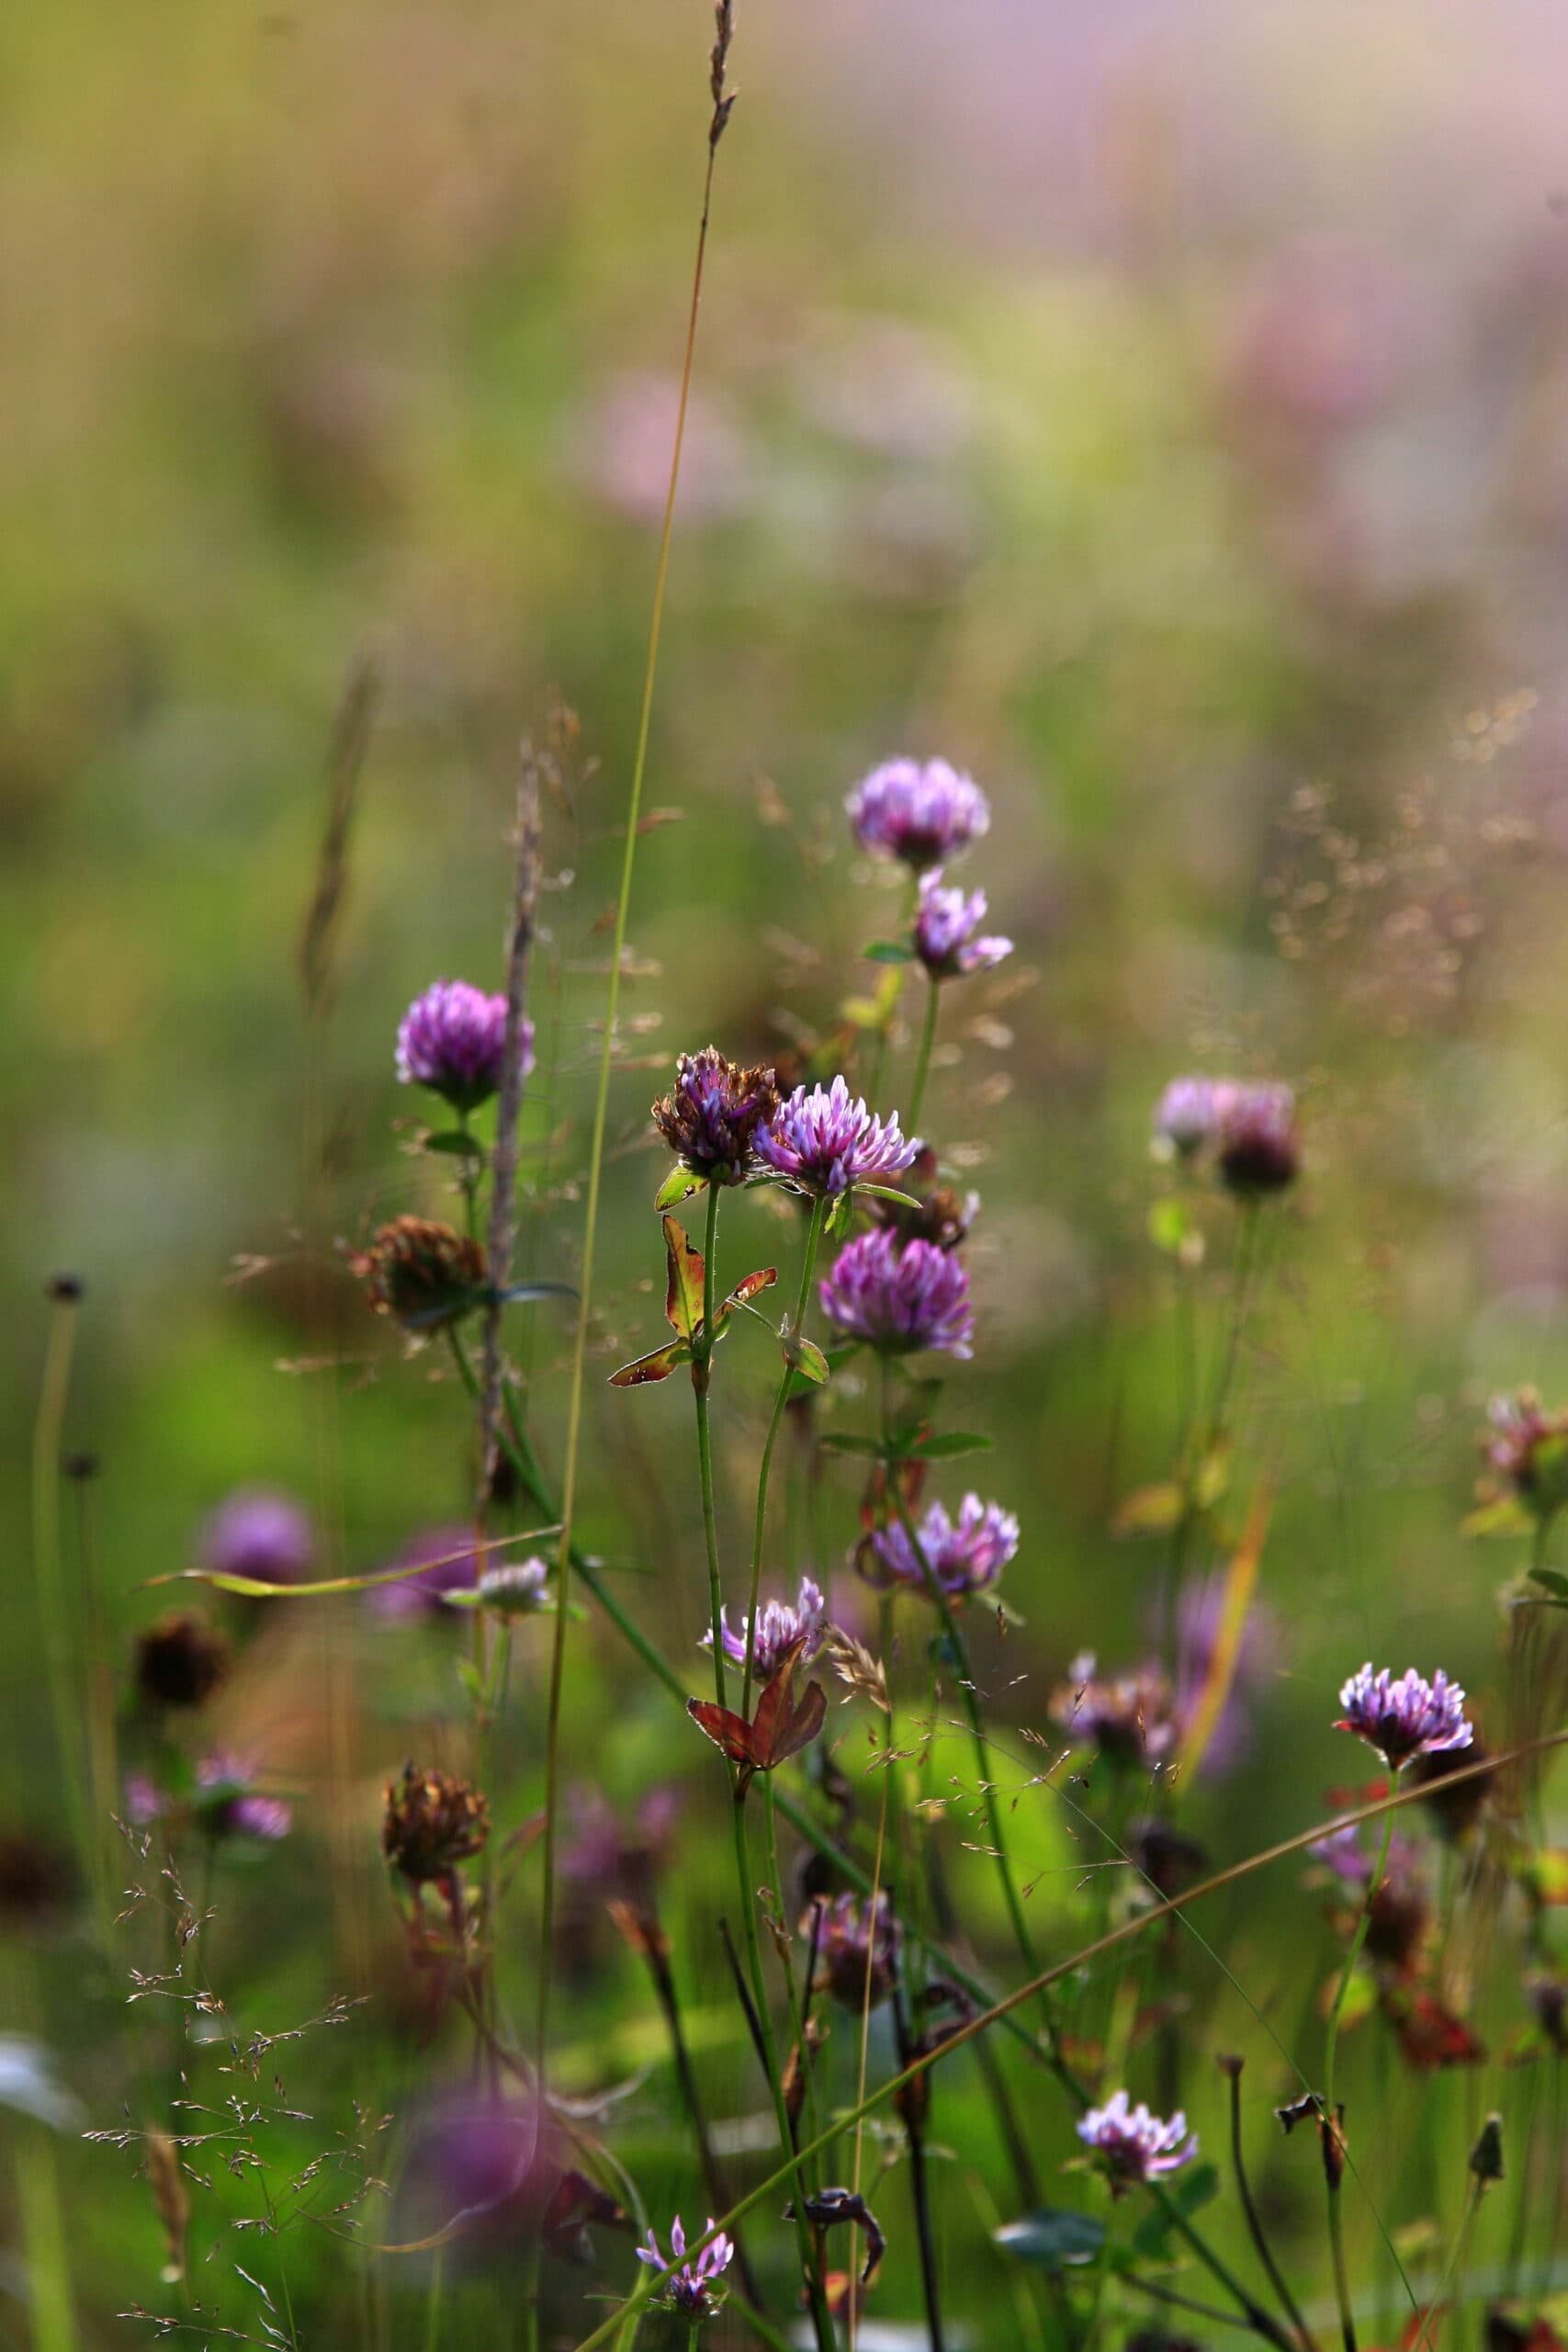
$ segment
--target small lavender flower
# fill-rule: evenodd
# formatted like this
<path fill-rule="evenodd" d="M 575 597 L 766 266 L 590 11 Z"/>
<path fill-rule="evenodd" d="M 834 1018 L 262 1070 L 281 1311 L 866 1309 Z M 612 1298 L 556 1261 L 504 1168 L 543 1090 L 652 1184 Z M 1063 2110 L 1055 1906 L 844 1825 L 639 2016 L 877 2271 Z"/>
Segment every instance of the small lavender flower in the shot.
<path fill-rule="evenodd" d="M 1179 2110 L 1168 2120 L 1156 2117 L 1143 2101 L 1133 2109 L 1126 2089 L 1120 2089 L 1100 2109 L 1089 2109 L 1076 2126 L 1079 2138 L 1104 2159 L 1112 2196 L 1122 2196 L 1131 2185 L 1154 2181 L 1184 2166 L 1199 2153 L 1197 2134 L 1189 2135 L 1185 2113 Z"/>
<path fill-rule="evenodd" d="M 1313 1844 L 1307 1849 L 1345 1888 L 1364 1890 L 1371 1877 L 1374 1857 L 1365 1839 L 1362 1824 L 1346 1824 Z M 1410 1841 L 1396 1836 L 1391 1839 L 1386 1879 L 1391 1881 L 1402 1872 L 1413 1873 L 1419 1868 L 1419 1849 Z"/>
<path fill-rule="evenodd" d="M 752 1167 L 757 1133 L 773 1118 L 779 1102 L 773 1070 L 732 1065 L 711 1045 L 694 1056 L 679 1056 L 674 1089 L 652 1105 L 652 1118 L 671 1150 L 693 1173 L 722 1185 L 739 1184 Z"/>
<path fill-rule="evenodd" d="M 1549 1521 L 1568 1498 L 1568 1409 L 1544 1410 L 1538 1392 L 1529 1387 L 1493 1398 L 1488 1408 L 1488 1430 L 1482 1442 L 1487 1464 L 1508 1482 L 1519 1502 L 1537 1519 Z"/>
<path fill-rule="evenodd" d="M 419 1571 L 392 1583 L 369 1588 L 367 1596 L 370 1607 L 379 1615 L 395 1620 L 445 1615 L 444 1600 L 448 1591 L 472 1591 L 479 1577 L 479 1556 L 474 1553 L 472 1527 L 452 1526 L 433 1528 L 412 1538 L 390 1566 Z"/>
<path fill-rule="evenodd" d="M 896 1234 L 882 1227 L 856 1237 L 840 1252 L 818 1288 L 822 1310 L 831 1323 L 845 1335 L 889 1354 L 940 1349 L 965 1360 L 971 1355 L 974 1326 L 967 1275 L 956 1255 L 918 1239 L 901 1244 Z"/>
<path fill-rule="evenodd" d="M 820 1648 L 827 1631 L 826 1603 L 820 1589 L 810 1577 L 802 1577 L 795 1604 L 771 1600 L 760 1610 L 753 1660 L 753 1679 L 761 1686 L 772 1680 L 787 1652 L 804 1637 L 803 1663 L 811 1660 Z M 749 1616 L 742 1617 L 739 1634 L 728 1627 L 727 1611 L 720 1610 L 720 1632 L 725 1657 L 743 1669 L 748 1651 Z M 711 1625 L 702 1637 L 700 1645 L 711 1649 L 713 1635 Z"/>
<path fill-rule="evenodd" d="M 254 1767 L 239 1757 L 219 1751 L 199 1761 L 196 1770 L 197 1801 L 195 1809 L 201 1823 L 213 1835 L 239 1835 L 271 1842 L 288 1836 L 292 1826 L 292 1808 L 286 1801 L 261 1793 L 251 1785 L 254 1777 Z"/>
<path fill-rule="evenodd" d="M 1054 1692 L 1048 1704 L 1051 1719 L 1078 1742 L 1094 1745 L 1111 1763 L 1160 1762 L 1174 1746 L 1178 1734 L 1173 1694 L 1164 1673 L 1156 1666 L 1145 1666 L 1134 1672 L 1109 1678 L 1099 1676 L 1095 1653 L 1084 1652 L 1070 1663 L 1067 1680 Z"/>
<path fill-rule="evenodd" d="M 1343 1685 L 1339 1697 L 1345 1713 L 1335 1725 L 1355 1733 L 1382 1755 L 1395 1774 L 1415 1757 L 1470 1746 L 1474 1734 L 1463 1713 L 1464 1692 L 1439 1669 L 1429 1683 L 1413 1668 L 1396 1680 L 1386 1668 L 1374 1674 L 1370 1661 Z"/>
<path fill-rule="evenodd" d="M 460 1114 L 473 1110 L 493 1096 L 502 1084 L 507 1000 L 501 994 L 490 995 L 464 981 L 437 980 L 410 1006 L 399 1028 L 396 1061 L 400 1082 L 423 1084 L 442 1096 Z M 525 1017 L 519 1036 L 524 1074 L 533 1068 L 533 1026 Z"/>
<path fill-rule="evenodd" d="M 756 1157 L 793 1180 L 806 1193 L 834 1199 L 859 1182 L 889 1182 L 913 1162 L 919 1146 L 903 1138 L 896 1114 L 885 1122 L 870 1114 L 863 1099 L 852 1097 L 843 1076 L 837 1075 L 829 1088 L 798 1086 L 755 1136 Z"/>
<path fill-rule="evenodd" d="M 986 797 L 971 778 L 940 759 L 922 763 L 904 757 L 874 769 L 847 797 L 846 808 L 858 842 L 868 852 L 899 858 L 918 871 L 940 864 L 961 852 L 989 828 L 989 811 Z"/>
<path fill-rule="evenodd" d="M 536 1556 L 522 1561 L 504 1562 L 483 1569 L 475 1587 L 480 1605 L 502 1615 L 519 1615 L 538 1612 L 547 1605 L 550 1570 L 544 1560 Z M 382 1589 L 398 1590 L 397 1586 Z"/>
<path fill-rule="evenodd" d="M 1365 1951 L 1373 1963 L 1404 1976 L 1421 1955 L 1431 1917 L 1422 1850 L 1409 1839 L 1395 1836 L 1391 1841 L 1386 1867 L 1379 1882 L 1367 1921 Z M 1375 1859 L 1359 1825 L 1348 1825 L 1307 1849 L 1326 1867 L 1346 1894 L 1360 1898 L 1348 1912 L 1346 1925 L 1353 1927 L 1371 1883 Z"/>
<path fill-rule="evenodd" d="M 919 1551 L 943 1592 L 952 1600 L 962 1600 L 990 1588 L 1018 1550 L 1019 1521 L 994 1502 L 985 1503 L 973 1492 L 964 1496 L 954 1521 L 939 1500 L 930 1506 L 918 1530 Z M 930 1589 L 916 1550 L 901 1522 L 876 1531 L 862 1555 L 870 1582 L 880 1588 L 903 1587 L 924 1594 Z"/>
<path fill-rule="evenodd" d="M 846 1891 L 827 1902 L 809 1905 L 800 1922 L 799 1935 L 808 1952 L 815 1942 L 818 1967 L 818 1984 L 846 2006 L 858 2010 L 865 2000 L 869 1962 L 871 2005 L 876 2006 L 890 1994 L 897 1980 L 903 1932 L 886 1890 L 879 1890 L 874 1908 L 870 1899 Z"/>
<path fill-rule="evenodd" d="M 198 1544 L 202 1564 L 211 1571 L 268 1583 L 291 1583 L 307 1577 L 315 1559 L 315 1544 L 310 1521 L 303 1507 L 285 1493 L 263 1487 L 241 1487 L 228 1495 L 207 1521 Z"/>
<path fill-rule="evenodd" d="M 1170 1080 L 1160 1098 L 1154 1114 L 1156 1147 L 1157 1151 L 1187 1161 L 1196 1157 L 1214 1141 L 1226 1108 L 1236 1090 L 1230 1082 L 1189 1074 Z"/>
<path fill-rule="evenodd" d="M 656 2233 L 650 2225 L 647 2242 L 636 2248 L 637 2259 L 662 2274 L 663 2290 L 672 2306 L 694 2322 L 711 2317 L 718 2306 L 712 2290 L 732 2262 L 735 2245 L 721 2231 L 693 2262 L 684 2259 L 687 2241 L 678 2214 L 671 2226 L 671 2259 L 667 2262 L 660 2250 Z M 705 2227 L 711 2232 L 715 2223 L 710 2216 Z"/>
<path fill-rule="evenodd" d="M 961 889 L 943 888 L 940 869 L 922 876 L 914 925 L 914 944 L 917 955 L 933 980 L 970 975 L 994 967 L 1012 952 L 1012 941 L 1001 935 L 976 936 L 987 913 L 987 900 L 982 889 L 966 896 Z"/>
<path fill-rule="evenodd" d="M 1293 1092 L 1289 1086 L 1278 1083 L 1234 1085 L 1221 1104 L 1215 1139 L 1219 1172 L 1228 1190 L 1247 1197 L 1287 1189 L 1299 1173 L 1301 1156 Z"/>

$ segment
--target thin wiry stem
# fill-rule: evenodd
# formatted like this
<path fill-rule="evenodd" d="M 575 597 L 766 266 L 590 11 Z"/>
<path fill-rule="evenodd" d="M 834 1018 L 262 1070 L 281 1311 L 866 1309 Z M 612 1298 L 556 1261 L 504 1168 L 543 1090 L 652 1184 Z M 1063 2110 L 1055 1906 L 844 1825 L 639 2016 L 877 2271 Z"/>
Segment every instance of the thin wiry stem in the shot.
<path fill-rule="evenodd" d="M 702 1505 L 710 1594 L 710 1621 L 716 1703 L 722 1708 L 727 1704 L 722 1617 L 722 1585 L 717 1543 L 712 1452 L 710 1400 L 717 1224 L 720 1186 L 710 1182 L 707 1197 L 704 1267 L 702 1340 L 693 1365 Z"/>
<path fill-rule="evenodd" d="M 1303 2344 L 1310 2346 L 1314 2342 L 1269 2245 L 1253 2196 L 1244 2159 L 1240 2086 L 1243 2061 L 1239 2057 L 1220 2061 L 1228 2077 L 1232 2160 L 1243 2210 L 1255 2249 L 1284 2312 Z"/>
<path fill-rule="evenodd" d="M 581 1452 L 586 1361 L 610 1090 L 621 983 L 677 495 L 691 387 L 717 149 L 732 100 L 723 95 L 724 66 L 730 27 L 721 7 L 712 65 L 715 110 L 710 130 L 671 466 L 661 530 L 634 758 L 626 814 L 624 854 L 614 925 L 586 1192 L 580 1304 L 570 1375 L 557 1577 L 557 1608 L 547 1708 L 546 1768 L 536 2054 L 542 2089 L 545 2078 L 550 1995 L 559 1781 L 559 1730 L 569 1609 L 567 1605 Z"/>

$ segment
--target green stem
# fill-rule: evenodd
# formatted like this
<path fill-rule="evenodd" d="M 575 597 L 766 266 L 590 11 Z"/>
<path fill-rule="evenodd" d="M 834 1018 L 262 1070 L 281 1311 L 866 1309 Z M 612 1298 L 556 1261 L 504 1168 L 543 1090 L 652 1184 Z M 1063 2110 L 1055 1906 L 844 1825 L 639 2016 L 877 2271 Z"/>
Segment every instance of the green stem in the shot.
<path fill-rule="evenodd" d="M 1336 2062 L 1340 2022 L 1351 1979 L 1369 1932 L 1373 1907 L 1388 1863 L 1393 1827 L 1393 1809 L 1390 1807 L 1384 1816 L 1380 1849 L 1328 2018 L 1325 2041 L 1323 2128 L 1332 2143 L 1341 2141 L 1335 2098 Z M 1337 2149 L 1331 2145 L 1325 2163 L 1329 2232 L 1337 2297 L 1345 2352 L 1357 2352 L 1357 2341 L 1344 2246 L 1340 2189 L 1343 2163 L 1342 2143 Z"/>
<path fill-rule="evenodd" d="M 722 1588 L 716 1529 L 710 1416 L 716 1235 L 720 1186 L 710 1181 L 707 1191 L 703 1291 L 703 1327 L 693 1366 L 703 1515 L 709 1581 L 711 1633 L 716 1702 L 723 1709 L 727 1704 L 722 1620 Z"/>
<path fill-rule="evenodd" d="M 774 1446 L 795 1371 L 786 1352 L 761 1460 L 754 1525 L 747 1623 L 748 1632 L 742 1686 L 741 1714 L 750 1720 L 753 1673 L 754 1653 L 751 1631 L 757 1620 L 769 1481 Z M 813 1201 L 792 1331 L 796 1338 L 803 1336 L 809 1290 L 822 1232 L 827 1204 L 819 1197 Z"/>
<path fill-rule="evenodd" d="M 928 994 L 920 1041 L 904 1122 L 906 1133 L 912 1139 L 917 1136 L 936 1035 L 940 1002 L 940 981 L 928 973 Z"/>
<path fill-rule="evenodd" d="M 536 2057 L 541 2098 L 544 2094 L 551 1979 L 557 1833 L 560 1783 L 559 1738 L 570 1578 L 584 1400 L 586 1362 L 610 1091 L 622 975 L 681 465 L 694 365 L 696 332 L 718 141 L 710 135 L 688 316 L 673 446 L 659 549 L 636 744 L 626 816 L 624 851 L 613 932 L 586 1192 L 580 1305 L 572 1353 L 562 1480 L 561 1532 L 558 1555 L 557 1603 L 547 1709 L 546 1769 L 536 2042 Z"/>

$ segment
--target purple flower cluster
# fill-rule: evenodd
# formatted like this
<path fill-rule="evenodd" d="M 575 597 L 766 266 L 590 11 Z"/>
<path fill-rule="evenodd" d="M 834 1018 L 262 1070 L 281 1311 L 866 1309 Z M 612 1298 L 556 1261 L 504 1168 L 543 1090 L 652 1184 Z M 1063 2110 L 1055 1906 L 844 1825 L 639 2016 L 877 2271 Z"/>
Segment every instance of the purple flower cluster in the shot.
<path fill-rule="evenodd" d="M 1103 2158 L 1113 2197 L 1124 2194 L 1129 2186 L 1154 2181 L 1184 2166 L 1199 2153 L 1197 2134 L 1189 2135 L 1185 2113 L 1179 2110 L 1168 2120 L 1155 2116 L 1144 2102 L 1133 2108 L 1126 2089 L 1120 2089 L 1100 2108 L 1089 2109 L 1077 2124 L 1078 2138 Z"/>
<path fill-rule="evenodd" d="M 885 1122 L 870 1114 L 863 1099 L 852 1097 L 846 1080 L 839 1074 L 828 1088 L 800 1086 L 778 1107 L 767 1127 L 756 1134 L 756 1157 L 811 1194 L 834 1199 L 860 1182 L 889 1182 L 913 1162 L 918 1146 L 903 1138 L 896 1114 Z"/>
<path fill-rule="evenodd" d="M 1518 1500 L 1538 1519 L 1550 1519 L 1568 1498 L 1568 1409 L 1544 1410 L 1538 1392 L 1529 1387 L 1493 1398 L 1488 1408 L 1488 1431 L 1483 1442 L 1487 1464 L 1507 1481 Z"/>
<path fill-rule="evenodd" d="M 480 1106 L 500 1090 L 502 1081 L 506 1012 L 505 996 L 488 994 L 464 981 L 437 980 L 410 1006 L 399 1028 L 396 1058 L 400 1080 L 424 1085 L 439 1094 L 461 1114 Z M 519 1035 L 524 1075 L 533 1067 L 533 1027 L 525 1017 Z"/>
<path fill-rule="evenodd" d="M 1161 1669 L 1150 1664 L 1121 1676 L 1100 1677 L 1094 1652 L 1084 1652 L 1070 1663 L 1067 1680 L 1054 1692 L 1048 1705 L 1052 1719 L 1077 1742 L 1094 1745 L 1111 1763 L 1160 1762 L 1174 1747 L 1179 1730 L 1172 1690 Z"/>
<path fill-rule="evenodd" d="M 444 1614 L 445 1597 L 448 1592 L 473 1590 L 479 1578 L 480 1556 L 474 1552 L 472 1528 L 460 1525 L 432 1528 L 412 1538 L 390 1566 L 415 1571 L 397 1581 L 369 1589 L 369 1604 L 377 1613 L 394 1622 Z"/>
<path fill-rule="evenodd" d="M 989 811 L 986 797 L 971 778 L 939 758 L 923 763 L 902 757 L 874 769 L 848 797 L 846 807 L 857 841 L 868 852 L 898 858 L 917 871 L 942 864 L 988 830 Z"/>
<path fill-rule="evenodd" d="M 994 1502 L 984 1503 L 973 1491 L 964 1498 L 955 1521 L 939 1500 L 931 1503 L 918 1529 L 919 1552 L 948 1599 L 960 1600 L 991 1587 L 1017 1551 L 1019 1521 Z M 925 1594 L 930 1589 L 916 1549 L 902 1523 L 894 1523 L 874 1532 L 860 1555 L 868 1580 L 880 1589 L 897 1586 Z"/>
<path fill-rule="evenodd" d="M 811 1660 L 820 1648 L 827 1631 L 826 1602 L 820 1588 L 808 1576 L 802 1578 L 795 1604 L 771 1600 L 760 1609 L 753 1654 L 754 1680 L 764 1685 L 773 1678 L 787 1653 L 804 1638 L 803 1662 Z M 750 1617 L 742 1616 L 739 1634 L 728 1629 L 726 1611 L 720 1610 L 720 1632 L 725 1657 L 743 1669 L 747 1659 Z M 712 1626 L 701 1637 L 701 1646 L 712 1649 Z"/>
<path fill-rule="evenodd" d="M 198 1761 L 195 1769 L 194 1790 L 188 1801 L 189 1818 L 210 1837 L 238 1836 L 271 1842 L 288 1836 L 292 1826 L 292 1809 L 287 1802 L 262 1793 L 254 1787 L 254 1767 L 233 1754 L 219 1751 Z M 144 1771 L 132 1771 L 125 1777 L 124 1798 L 128 1820 L 141 1827 L 186 1811 L 186 1803 L 166 1790 Z"/>
<path fill-rule="evenodd" d="M 203 1529 L 199 1546 L 202 1564 L 211 1571 L 269 1583 L 291 1583 L 306 1578 L 314 1562 L 315 1544 L 310 1521 L 303 1507 L 283 1492 L 261 1487 L 235 1488 L 216 1509 Z"/>
<path fill-rule="evenodd" d="M 893 1355 L 922 1350 L 946 1351 L 964 1360 L 971 1355 L 974 1324 L 966 1271 L 954 1254 L 919 1239 L 902 1244 L 896 1233 L 881 1227 L 857 1237 L 843 1249 L 819 1286 L 820 1304 L 829 1320 L 845 1336 Z"/>
<path fill-rule="evenodd" d="M 1293 1092 L 1289 1086 L 1275 1081 L 1253 1083 L 1189 1075 L 1171 1080 L 1156 1105 L 1154 1121 L 1156 1145 L 1166 1153 L 1188 1162 L 1211 1154 L 1224 1183 L 1233 1192 L 1249 1196 L 1287 1188 L 1300 1171 L 1301 1150 Z"/>
<path fill-rule="evenodd" d="M 655 2232 L 649 2227 L 647 2242 L 637 2246 L 637 2259 L 662 2274 L 665 2293 L 673 2306 L 693 2321 L 708 2318 L 717 2307 L 712 2290 L 732 2261 L 735 2248 L 731 2241 L 721 2231 L 693 2262 L 685 2260 L 687 2240 L 678 2214 L 670 2227 L 671 2259 L 667 2262 L 660 2251 Z M 711 2216 L 705 2226 L 710 2232 L 715 2227 Z"/>
<path fill-rule="evenodd" d="M 932 980 L 966 976 L 995 967 L 1012 951 L 1012 940 L 999 935 L 977 935 L 988 911 L 986 893 L 978 889 L 966 896 L 961 889 L 943 888 L 941 871 L 927 872 L 921 878 L 913 936 L 916 954 Z"/>
<path fill-rule="evenodd" d="M 694 1057 L 683 1053 L 678 1058 L 675 1084 L 671 1093 L 653 1103 L 652 1116 L 666 1142 L 691 1172 L 724 1186 L 740 1183 L 751 1169 L 759 1130 L 766 1127 L 779 1107 L 773 1069 L 732 1065 L 711 1045 Z"/>
<path fill-rule="evenodd" d="M 1344 1683 L 1339 1695 L 1345 1713 L 1335 1726 L 1351 1731 L 1380 1753 L 1395 1774 L 1416 1756 L 1470 1747 L 1474 1734 L 1463 1712 L 1465 1693 L 1439 1669 L 1429 1683 L 1413 1668 L 1396 1680 L 1388 1668 L 1374 1672 L 1370 1661 Z"/>

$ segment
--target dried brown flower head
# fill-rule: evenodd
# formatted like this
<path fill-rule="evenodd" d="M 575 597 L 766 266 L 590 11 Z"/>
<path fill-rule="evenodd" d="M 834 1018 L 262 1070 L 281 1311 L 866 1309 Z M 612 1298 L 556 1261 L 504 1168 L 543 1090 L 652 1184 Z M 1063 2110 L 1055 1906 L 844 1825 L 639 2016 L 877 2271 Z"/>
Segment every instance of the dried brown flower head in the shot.
<path fill-rule="evenodd" d="M 739 1183 L 751 1170 L 756 1132 L 772 1119 L 779 1102 L 773 1069 L 731 1064 L 711 1045 L 694 1056 L 681 1054 L 672 1092 L 653 1103 L 651 1116 L 668 1146 L 693 1174 L 722 1186 Z"/>
<path fill-rule="evenodd" d="M 152 1707 L 197 1707 L 205 1702 L 227 1678 L 231 1655 L 226 1638 L 197 1613 L 176 1612 L 161 1619 L 137 1637 L 133 1677 L 141 1701 Z"/>
<path fill-rule="evenodd" d="M 382 1849 L 389 1863 L 413 1883 L 448 1880 L 461 1862 L 483 1850 L 491 1829 L 486 1796 L 458 1777 L 435 1770 L 422 1771 L 410 1761 L 398 1780 L 387 1785 Z"/>
<path fill-rule="evenodd" d="M 476 1295 L 486 1282 L 486 1257 L 481 1246 L 444 1223 L 403 1215 L 378 1228 L 367 1250 L 353 1258 L 354 1272 L 366 1283 L 367 1301 L 375 1312 L 390 1315 L 411 1331 L 429 1331 L 457 1318 L 476 1303 Z"/>

